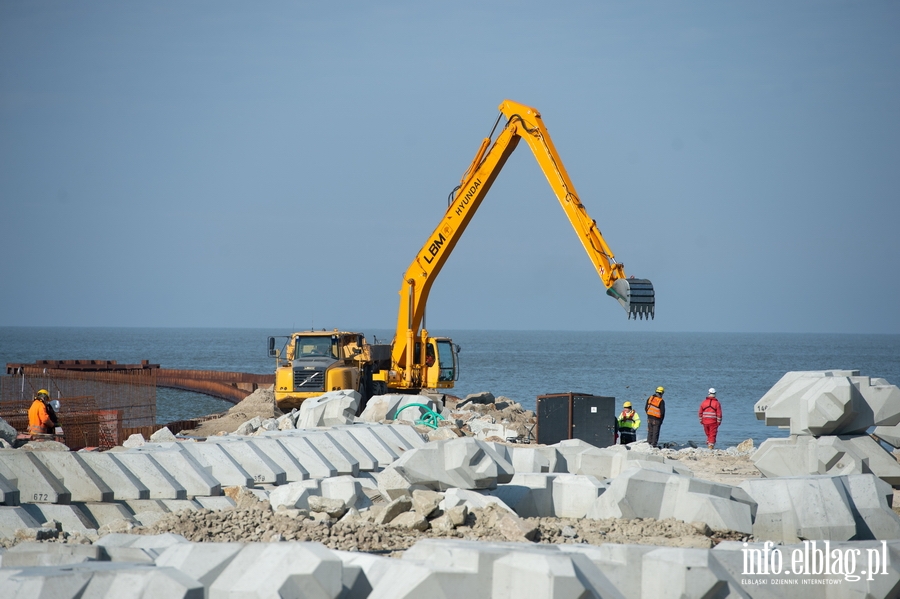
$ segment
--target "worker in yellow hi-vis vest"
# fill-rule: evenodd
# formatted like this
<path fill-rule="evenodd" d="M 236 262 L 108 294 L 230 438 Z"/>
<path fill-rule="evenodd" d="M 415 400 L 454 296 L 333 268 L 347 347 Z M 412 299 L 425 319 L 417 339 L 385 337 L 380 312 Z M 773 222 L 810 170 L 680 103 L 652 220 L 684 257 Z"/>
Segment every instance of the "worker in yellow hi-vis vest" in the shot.
<path fill-rule="evenodd" d="M 617 424 L 620 437 L 620 445 L 626 445 L 636 440 L 636 432 L 640 425 L 640 418 L 637 412 L 633 410 L 631 402 L 627 401 L 623 403 L 623 409 L 617 420 Z"/>

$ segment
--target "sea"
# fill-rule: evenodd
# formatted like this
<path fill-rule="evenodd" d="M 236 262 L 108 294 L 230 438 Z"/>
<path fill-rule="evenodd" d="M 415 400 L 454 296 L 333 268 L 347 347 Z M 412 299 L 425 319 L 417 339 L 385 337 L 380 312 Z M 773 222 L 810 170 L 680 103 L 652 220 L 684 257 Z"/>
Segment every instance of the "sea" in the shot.
<path fill-rule="evenodd" d="M 642 414 L 645 399 L 659 386 L 665 387 L 666 417 L 661 429 L 660 442 L 684 446 L 706 442 L 696 414 L 710 386 L 715 388 L 724 410 L 717 446 L 724 448 L 752 438 L 757 445 L 767 438 L 787 436 L 787 430 L 768 426 L 755 418 L 753 406 L 786 372 L 801 370 L 858 370 L 861 375 L 886 379 L 890 383 L 900 386 L 900 335 L 750 333 L 681 333 L 553 331 L 457 331 L 430 331 L 451 338 L 459 347 L 460 376 L 451 394 L 461 397 L 485 391 L 514 400 L 532 411 L 539 395 L 572 392 L 614 397 L 618 406 L 630 400 Z M 115 360 L 126 365 L 146 360 L 165 368 L 271 373 L 276 365 L 267 355 L 267 337 L 289 335 L 290 331 L 265 329 L 0 327 L 0 364 L 69 359 Z M 157 419 L 160 424 L 228 410 L 231 403 L 191 392 L 160 388 L 157 392 Z M 393 331 L 363 328 L 369 341 L 389 342 Z M 642 426 L 637 438 L 645 437 L 646 425 Z"/>

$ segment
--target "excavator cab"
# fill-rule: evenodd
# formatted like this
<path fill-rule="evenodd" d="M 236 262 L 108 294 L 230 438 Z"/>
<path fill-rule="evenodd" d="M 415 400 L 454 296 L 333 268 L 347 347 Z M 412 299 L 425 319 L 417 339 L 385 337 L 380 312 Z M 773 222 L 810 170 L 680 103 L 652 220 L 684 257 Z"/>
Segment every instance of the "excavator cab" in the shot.
<path fill-rule="evenodd" d="M 653 319 L 655 315 L 655 294 L 653 286 L 649 280 L 631 277 L 616 280 L 611 287 L 607 289 L 607 294 L 617 300 L 625 309 L 629 319 Z"/>

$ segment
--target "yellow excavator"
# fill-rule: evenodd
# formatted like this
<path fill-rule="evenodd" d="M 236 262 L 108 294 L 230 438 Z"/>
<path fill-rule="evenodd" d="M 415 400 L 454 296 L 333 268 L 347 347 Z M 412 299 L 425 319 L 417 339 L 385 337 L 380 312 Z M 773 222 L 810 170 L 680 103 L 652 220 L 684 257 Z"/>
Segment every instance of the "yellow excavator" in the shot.
<path fill-rule="evenodd" d="M 473 160 L 449 198 L 448 207 L 441 221 L 411 263 L 403 278 L 395 336 L 390 346 L 368 344 L 361 333 L 308 331 L 290 335 L 281 353 L 276 349 L 274 337 L 269 339 L 269 355 L 277 360 L 275 393 L 279 406 L 284 410 L 298 405 L 306 398 L 334 389 L 358 389 L 365 403 L 369 396 L 391 391 L 413 393 L 428 389 L 451 389 L 458 377 L 458 347 L 447 337 L 430 337 L 425 327 L 425 308 L 432 284 L 509 157 L 522 139 L 528 144 L 596 270 L 608 294 L 623 306 L 629 318 L 642 319 L 655 317 L 655 294 L 650 280 L 625 277 L 623 264 L 616 261 L 595 222 L 587 213 L 555 149 L 538 110 L 506 99 L 499 107 L 500 112 L 491 134 L 483 140 Z M 507 123 L 494 140 L 493 133 L 504 116 Z"/>
<path fill-rule="evenodd" d="M 388 388 L 402 390 L 452 387 L 457 375 L 457 347 L 448 338 L 431 338 L 424 326 L 425 307 L 432 284 L 509 157 L 522 139 L 528 144 L 610 296 L 623 306 L 629 318 L 642 319 L 655 317 L 655 292 L 649 279 L 626 278 L 623 264 L 616 261 L 595 222 L 590 218 L 581 202 L 545 127 L 539 112 L 532 108 L 506 99 L 499 107 L 500 113 L 490 135 L 484 139 L 472 162 L 451 194 L 445 215 L 406 271 L 401 288 L 396 332 L 391 349 L 391 369 L 374 375 L 386 382 Z M 492 139 L 497 126 L 505 116 L 506 126 Z"/>

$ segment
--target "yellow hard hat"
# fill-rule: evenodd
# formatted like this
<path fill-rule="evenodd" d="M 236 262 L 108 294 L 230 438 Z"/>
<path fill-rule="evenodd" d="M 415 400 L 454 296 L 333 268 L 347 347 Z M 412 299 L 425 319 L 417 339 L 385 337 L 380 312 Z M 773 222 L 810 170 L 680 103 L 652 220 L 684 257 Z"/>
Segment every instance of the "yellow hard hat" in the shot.
<path fill-rule="evenodd" d="M 656 388 L 656 393 L 664 393 L 664 387 L 660 386 Z"/>
<path fill-rule="evenodd" d="M 41 389 L 36 393 L 35 397 L 37 398 L 44 397 L 49 400 L 50 396 L 49 392 L 45 389 Z"/>
<path fill-rule="evenodd" d="M 632 407 L 632 403 L 630 401 L 626 401 L 625 403 L 624 401 L 623 407 L 626 408 Z"/>

